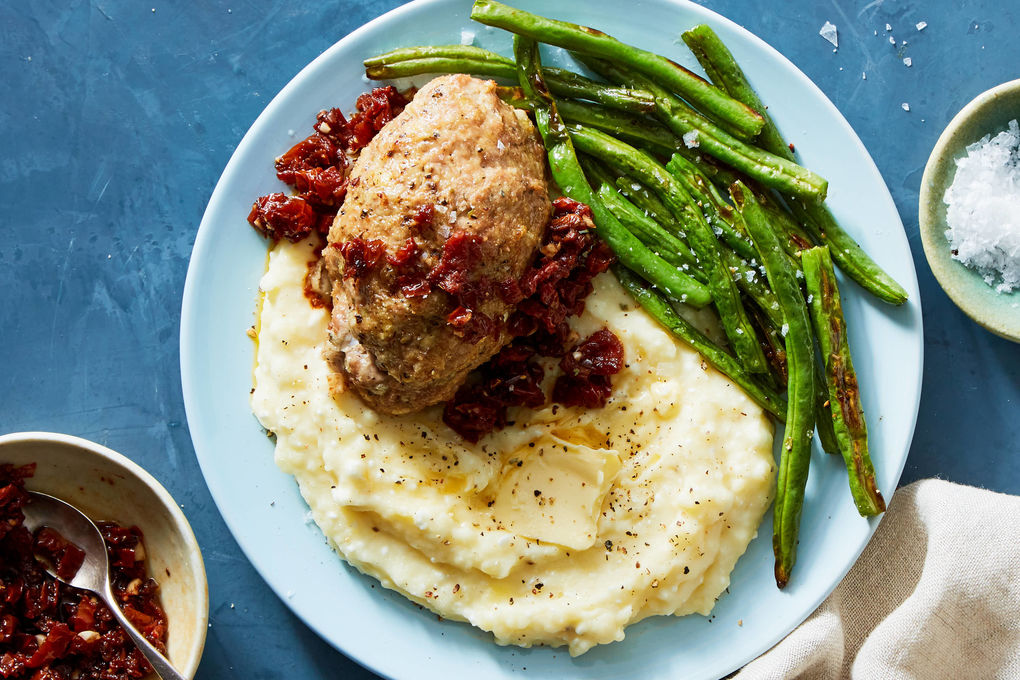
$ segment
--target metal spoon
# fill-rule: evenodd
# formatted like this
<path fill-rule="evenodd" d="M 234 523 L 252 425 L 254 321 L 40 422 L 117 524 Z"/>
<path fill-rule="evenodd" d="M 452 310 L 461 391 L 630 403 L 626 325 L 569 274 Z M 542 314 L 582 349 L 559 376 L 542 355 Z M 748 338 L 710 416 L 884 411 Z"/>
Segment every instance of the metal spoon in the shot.
<path fill-rule="evenodd" d="M 185 676 L 176 670 L 169 662 L 129 621 L 120 608 L 113 593 L 109 576 L 109 567 L 107 550 L 100 530 L 87 516 L 75 507 L 55 497 L 30 490 L 31 502 L 23 506 L 24 526 L 32 532 L 43 526 L 50 527 L 86 553 L 83 564 L 71 580 L 65 580 L 55 573 L 48 564 L 41 562 L 51 576 L 71 586 L 93 592 L 104 601 L 125 632 L 142 652 L 157 674 L 164 680 L 186 680 Z"/>

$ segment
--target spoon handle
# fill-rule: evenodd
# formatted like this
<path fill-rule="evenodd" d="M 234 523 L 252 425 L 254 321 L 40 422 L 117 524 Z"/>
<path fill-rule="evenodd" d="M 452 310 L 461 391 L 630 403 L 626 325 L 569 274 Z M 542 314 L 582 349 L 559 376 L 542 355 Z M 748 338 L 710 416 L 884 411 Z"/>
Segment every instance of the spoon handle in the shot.
<path fill-rule="evenodd" d="M 123 629 L 147 659 L 158 676 L 163 680 L 188 680 L 185 676 L 175 669 L 166 657 L 161 654 L 131 623 L 121 609 L 113 594 L 108 579 L 106 585 L 100 594 L 110 610 L 118 621 Z"/>

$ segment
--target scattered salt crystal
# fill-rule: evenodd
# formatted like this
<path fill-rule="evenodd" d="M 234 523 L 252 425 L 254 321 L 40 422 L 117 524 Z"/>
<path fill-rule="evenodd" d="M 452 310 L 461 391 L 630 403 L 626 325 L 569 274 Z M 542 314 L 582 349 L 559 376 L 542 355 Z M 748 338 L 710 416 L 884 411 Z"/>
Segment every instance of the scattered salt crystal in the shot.
<path fill-rule="evenodd" d="M 926 21 L 920 21 L 915 25 L 917 31 L 921 31 L 925 29 L 928 25 Z"/>
<path fill-rule="evenodd" d="M 813 301 L 813 295 L 811 294 L 809 294 L 806 300 L 808 304 L 811 304 Z"/>
<path fill-rule="evenodd" d="M 287 133 L 289 137 L 294 137 L 296 133 L 297 132 L 293 129 L 288 129 Z"/>
<path fill-rule="evenodd" d="M 894 37 L 890 35 L 889 40 L 890 44 L 894 45 L 894 46 L 896 45 L 896 41 Z"/>
<path fill-rule="evenodd" d="M 862 72 L 862 80 L 866 80 L 867 78 L 866 72 Z"/>
<path fill-rule="evenodd" d="M 892 26 L 888 23 L 885 24 L 885 29 L 887 32 L 892 30 Z"/>
<path fill-rule="evenodd" d="M 908 68 L 912 66 L 912 60 L 910 57 L 906 57 L 902 59 L 904 64 Z"/>
<path fill-rule="evenodd" d="M 967 156 L 956 161 L 956 174 L 943 199 L 947 207 L 947 237 L 953 257 L 977 271 L 998 293 L 1009 293 L 1020 287 L 1020 126 L 1015 118 L 1009 124 L 1007 129 L 993 136 L 987 135 L 967 148 Z"/>
<path fill-rule="evenodd" d="M 878 34 L 877 30 L 875 30 L 874 33 L 875 36 L 879 35 Z"/>
<path fill-rule="evenodd" d="M 695 130 L 691 130 L 683 135 L 682 139 L 687 148 L 696 148 L 700 147 L 699 131 Z"/>
<path fill-rule="evenodd" d="M 901 47 L 905 47 L 908 44 L 906 40 L 902 40 L 900 44 Z"/>
<path fill-rule="evenodd" d="M 497 141 L 497 149 L 501 151 L 505 149 L 505 145 L 503 143 L 499 138 Z"/>
<path fill-rule="evenodd" d="M 910 111 L 910 107 L 909 103 L 905 102 L 901 104 L 901 108 L 905 111 L 909 112 Z"/>
<path fill-rule="evenodd" d="M 837 27 L 829 21 L 826 21 L 819 31 L 819 35 L 829 42 L 835 47 L 838 47 L 838 40 Z"/>
<path fill-rule="evenodd" d="M 787 337 L 786 336 L 789 330 L 789 326 L 788 323 L 784 323 L 781 328 L 780 332 L 783 337 Z"/>
<path fill-rule="evenodd" d="M 475 38 L 475 32 L 468 30 L 461 30 L 460 37 L 460 43 L 463 45 L 473 45 Z"/>

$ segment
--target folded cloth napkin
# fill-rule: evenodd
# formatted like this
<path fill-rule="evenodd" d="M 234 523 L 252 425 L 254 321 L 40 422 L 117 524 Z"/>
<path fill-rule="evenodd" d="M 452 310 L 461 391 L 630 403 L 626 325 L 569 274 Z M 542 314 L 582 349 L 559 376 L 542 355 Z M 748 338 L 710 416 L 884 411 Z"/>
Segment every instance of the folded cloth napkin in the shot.
<path fill-rule="evenodd" d="M 867 678 L 895 679 L 1020 678 L 1020 498 L 937 480 L 923 480 L 897 490 L 884 519 L 858 561 L 828 599 L 798 629 L 734 676 L 736 680 L 787 678 Z"/>

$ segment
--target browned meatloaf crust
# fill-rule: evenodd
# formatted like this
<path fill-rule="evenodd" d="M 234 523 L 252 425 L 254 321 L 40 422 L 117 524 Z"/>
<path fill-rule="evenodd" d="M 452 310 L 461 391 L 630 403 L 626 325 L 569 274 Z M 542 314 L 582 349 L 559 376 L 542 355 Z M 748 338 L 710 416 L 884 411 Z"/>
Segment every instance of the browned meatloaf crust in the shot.
<path fill-rule="evenodd" d="M 466 231 L 480 239 L 480 256 L 471 273 L 495 281 L 518 278 L 532 259 L 551 212 L 543 149 L 531 121 L 496 97 L 495 83 L 457 74 L 436 78 L 420 90 L 405 110 L 376 136 L 352 167 L 347 197 L 329 233 L 329 244 L 340 244 L 355 238 L 381 241 L 390 256 L 414 236 L 428 266 L 436 264 L 451 233 Z M 372 408 L 390 414 L 408 413 L 451 398 L 468 373 L 498 351 L 510 339 L 502 329 L 470 344 L 446 322 L 451 309 L 451 297 L 437 288 L 421 299 L 402 295 L 392 266 L 384 264 L 360 278 L 343 276 L 345 262 L 338 247 L 325 248 L 326 268 L 333 282 L 333 314 L 330 325 L 331 363 L 342 377 L 341 387 L 352 389 Z M 477 310 L 498 321 L 505 320 L 511 308 L 496 296 L 488 296 Z M 420 226 L 415 216 L 431 205 L 432 221 Z"/>

